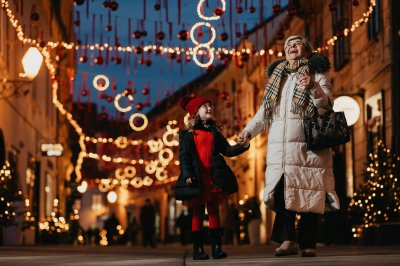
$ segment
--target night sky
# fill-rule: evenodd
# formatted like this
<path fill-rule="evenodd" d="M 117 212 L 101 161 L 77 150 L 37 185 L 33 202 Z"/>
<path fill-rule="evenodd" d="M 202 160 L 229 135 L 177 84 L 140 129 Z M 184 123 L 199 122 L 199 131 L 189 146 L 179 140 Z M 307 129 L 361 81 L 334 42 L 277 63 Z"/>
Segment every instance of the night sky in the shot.
<path fill-rule="evenodd" d="M 75 27 L 75 38 L 85 44 L 85 38 L 88 37 L 88 44 L 107 42 L 114 45 L 116 36 L 121 46 L 132 45 L 136 46 L 141 45 L 156 44 L 155 35 L 155 30 L 164 32 L 166 36 L 163 41 L 157 41 L 158 44 L 171 47 L 195 47 L 190 38 L 185 41 L 180 40 L 176 35 L 183 29 L 189 31 L 193 24 L 202 21 L 197 14 L 198 0 L 181 0 L 180 12 L 181 16 L 179 25 L 178 0 L 118 0 L 118 9 L 113 11 L 102 4 L 108 1 L 88 0 L 84 4 L 75 6 L 74 15 L 75 22 L 79 17 L 80 25 Z M 122 62 L 118 65 L 111 61 L 111 57 L 115 57 L 114 53 L 109 53 L 109 64 L 97 65 L 93 63 L 93 58 L 99 55 L 96 48 L 92 54 L 88 51 L 88 62 L 79 64 L 79 57 L 85 53 L 82 49 L 77 52 L 78 65 L 74 85 L 74 101 L 86 102 L 90 100 L 97 103 L 101 109 L 105 109 L 112 117 L 118 113 L 113 104 L 105 99 L 99 99 L 98 93 L 93 87 L 92 83 L 95 76 L 102 73 L 115 81 L 116 88 L 114 92 L 109 87 L 103 94 L 112 96 L 123 91 L 128 86 L 128 80 L 132 81 L 137 91 L 134 96 L 135 103 L 151 101 L 151 106 L 145 108 L 142 112 L 147 112 L 158 101 L 162 100 L 168 93 L 172 93 L 188 82 L 205 73 L 204 69 L 196 65 L 193 60 L 186 62 L 184 56 L 181 63 L 168 59 L 166 55 L 156 57 L 154 53 L 149 54 L 151 66 L 135 63 L 135 57 L 133 53 L 127 53 L 130 58 L 130 65 L 124 53 L 119 52 Z M 230 49 L 234 47 L 241 39 L 236 37 L 235 31 L 244 32 L 244 28 L 250 30 L 261 21 L 260 0 L 226 0 L 227 6 L 222 19 L 210 22 L 215 27 L 217 34 L 217 40 L 211 45 L 216 48 L 223 47 Z M 272 13 L 272 5 L 279 1 L 283 7 L 288 1 L 263 0 L 263 20 L 267 19 Z M 208 0 L 208 7 L 204 4 L 206 15 L 211 15 L 216 7 L 221 5 L 221 0 Z M 132 33 L 138 29 L 147 31 L 147 36 L 136 39 L 129 35 L 129 20 Z M 231 24 L 233 33 L 225 43 L 219 39 L 219 35 L 223 32 L 230 34 Z M 87 90 L 91 96 L 82 96 L 81 91 L 84 86 L 83 76 L 86 75 Z M 210 37 L 207 28 L 201 27 L 205 34 L 201 39 L 202 43 Z M 146 96 L 140 92 L 145 87 L 150 89 L 150 94 Z M 243 9 L 243 13 L 237 14 L 237 2 Z M 155 3 L 162 3 L 159 11 L 155 10 Z M 249 12 L 251 5 L 257 9 L 253 14 Z M 105 30 L 108 25 L 112 27 L 111 31 Z M 105 60 L 106 54 L 103 50 L 102 55 Z M 220 63 L 215 58 L 214 65 Z M 144 12 L 144 3 L 146 3 L 146 12 Z M 126 102 L 121 101 L 121 105 L 126 105 Z M 144 59 L 148 59 L 146 52 Z M 137 60 L 142 59 L 139 54 Z M 232 11 L 229 9 L 232 3 Z M 172 33 L 170 38 L 170 28 Z"/>

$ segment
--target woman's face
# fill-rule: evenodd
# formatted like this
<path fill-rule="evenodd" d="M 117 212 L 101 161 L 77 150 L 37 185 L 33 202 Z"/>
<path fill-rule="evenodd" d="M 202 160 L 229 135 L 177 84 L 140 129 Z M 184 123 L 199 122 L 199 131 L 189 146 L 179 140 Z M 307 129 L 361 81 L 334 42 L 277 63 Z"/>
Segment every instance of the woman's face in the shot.
<path fill-rule="evenodd" d="M 208 102 L 206 103 L 205 103 L 199 108 L 198 113 L 201 119 L 201 120 L 205 121 L 213 118 L 213 114 L 214 108 L 212 104 Z"/>
<path fill-rule="evenodd" d="M 304 44 L 302 40 L 298 39 L 293 39 L 288 42 L 285 48 L 285 55 L 287 60 L 296 60 L 305 57 L 306 53 Z"/>

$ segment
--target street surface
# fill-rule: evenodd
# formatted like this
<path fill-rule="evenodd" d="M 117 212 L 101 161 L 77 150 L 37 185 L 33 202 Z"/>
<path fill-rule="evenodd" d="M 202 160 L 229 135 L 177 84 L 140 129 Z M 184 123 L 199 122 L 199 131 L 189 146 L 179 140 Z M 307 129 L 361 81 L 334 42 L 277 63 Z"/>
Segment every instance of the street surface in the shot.
<path fill-rule="evenodd" d="M 249 265 L 364 265 L 400 265 L 400 246 L 338 246 L 318 247 L 316 258 L 303 258 L 299 255 L 279 258 L 272 256 L 276 245 L 262 245 L 252 246 L 248 245 L 238 246 L 224 246 L 224 250 L 228 253 L 228 258 L 223 260 L 192 261 L 191 246 L 182 246 L 178 244 L 171 244 L 163 245 L 159 244 L 157 248 L 143 248 L 139 246 L 112 246 L 108 247 L 74 246 L 28 246 L 0 247 L 0 266 L 41 265 L 84 266 L 89 265 L 97 266 L 128 265 L 219 265 L 234 265 L 238 266 Z M 210 256 L 210 246 L 206 246 L 206 250 Z"/>

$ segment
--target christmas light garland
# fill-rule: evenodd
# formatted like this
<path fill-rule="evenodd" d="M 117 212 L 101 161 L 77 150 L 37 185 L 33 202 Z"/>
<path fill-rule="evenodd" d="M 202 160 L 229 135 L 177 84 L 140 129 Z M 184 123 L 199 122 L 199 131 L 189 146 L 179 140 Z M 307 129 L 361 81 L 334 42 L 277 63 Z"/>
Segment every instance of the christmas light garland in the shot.
<path fill-rule="evenodd" d="M 90 158 L 118 163 L 138 163 L 134 160 L 129 160 L 125 158 L 116 158 L 112 159 L 108 156 L 103 156 L 93 153 L 87 153 L 85 142 L 100 143 L 112 143 L 119 148 L 125 148 L 129 145 L 141 145 L 144 140 L 129 140 L 125 137 L 121 136 L 115 139 L 94 138 L 85 135 L 81 127 L 73 117 L 71 113 L 66 110 L 63 104 L 59 101 L 57 93 L 59 88 L 59 83 L 56 77 L 56 68 L 52 62 L 49 50 L 62 47 L 68 50 L 77 49 L 89 49 L 93 51 L 94 49 L 105 50 L 134 53 L 138 51 L 135 46 L 113 46 L 107 43 L 102 44 L 78 45 L 74 43 L 58 42 L 49 41 L 43 44 L 36 40 L 30 38 L 26 38 L 22 28 L 9 6 L 9 1 L 5 0 L 1 0 L 2 8 L 6 13 L 9 19 L 10 24 L 14 27 L 17 37 L 22 43 L 35 46 L 40 50 L 45 60 L 45 63 L 50 73 L 50 78 L 52 79 L 53 103 L 58 111 L 66 118 L 79 136 L 79 142 L 80 150 L 75 168 L 75 172 L 77 177 L 76 181 L 79 182 L 82 178 L 81 168 L 84 158 Z M 191 33 L 192 41 L 198 45 L 194 48 L 167 47 L 159 45 L 148 45 L 143 47 L 144 52 L 155 50 L 167 53 L 184 53 L 187 55 L 193 55 L 194 61 L 203 67 L 209 66 L 212 62 L 214 58 L 214 54 L 221 54 L 239 56 L 244 53 L 256 56 L 262 56 L 267 52 L 263 49 L 253 52 L 249 49 L 240 49 L 242 50 L 220 48 L 216 49 L 210 47 L 211 41 L 216 36 L 212 32 L 212 37 L 209 42 L 201 44 L 195 40 L 193 33 Z M 363 24 L 367 22 L 370 15 L 373 11 L 376 4 L 376 0 L 370 0 L 367 12 L 363 13 L 363 17 L 352 23 L 351 28 L 345 28 L 343 32 L 344 36 L 348 36 L 349 33 L 354 31 Z M 130 126 L 135 130 L 143 130 L 148 124 L 147 118 L 142 114 L 136 113 L 130 117 Z M 316 51 L 328 50 L 330 46 L 334 46 L 338 39 L 339 33 L 328 40 L 325 46 L 317 48 Z M 165 170 L 159 167 L 155 172 L 157 179 L 161 182 L 168 180 Z M 204 64 L 197 60 L 197 55 L 202 55 L 207 54 L 199 48 L 206 48 L 210 57 L 208 62 Z M 159 161 L 162 165 L 172 160 L 169 151 L 163 150 L 163 152 L 168 154 L 167 158 L 159 154 Z M 143 119 L 146 126 L 138 126 L 134 125 L 133 120 L 137 116 Z M 268 53 L 271 55 L 283 56 L 282 51 L 276 52 L 269 48 Z M 152 143 L 151 151 L 155 149 L 155 144 L 161 141 L 165 144 L 170 143 L 164 139 Z M 146 169 L 153 171 L 155 159 L 153 163 L 142 161 L 147 165 L 151 165 Z M 213 29 L 211 24 L 202 23 L 196 26 L 205 25 Z M 208 17 L 208 20 L 219 19 L 219 16 Z M 207 19 L 198 9 L 200 18 Z M 173 146 L 178 145 L 176 140 L 172 140 Z M 204 1 L 199 1 L 198 7 L 202 5 Z M 224 0 L 222 9 L 225 10 Z M 177 131 L 172 130 L 175 136 Z M 167 131 L 165 134 L 172 134 Z M 104 86 L 105 90 L 109 86 Z M 174 165 L 178 165 L 177 160 Z M 176 178 L 172 176 L 171 180 Z"/>

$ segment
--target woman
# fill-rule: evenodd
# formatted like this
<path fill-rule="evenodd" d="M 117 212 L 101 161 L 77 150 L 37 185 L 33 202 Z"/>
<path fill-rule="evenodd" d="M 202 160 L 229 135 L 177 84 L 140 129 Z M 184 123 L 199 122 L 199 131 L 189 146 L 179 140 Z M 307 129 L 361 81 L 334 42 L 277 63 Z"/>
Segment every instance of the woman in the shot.
<path fill-rule="evenodd" d="M 239 143 L 245 145 L 253 138 L 269 127 L 266 176 L 266 186 L 263 199 L 267 207 L 277 212 L 271 238 L 282 245 L 274 251 L 276 256 L 294 255 L 298 253 L 295 232 L 295 221 L 296 213 L 301 213 L 301 218 L 299 226 L 299 244 L 302 251 L 302 256 L 316 256 L 316 238 L 317 214 L 323 214 L 326 207 L 339 209 L 339 201 L 334 188 L 334 181 L 331 149 L 326 149 L 313 151 L 307 150 L 303 128 L 303 119 L 316 113 L 322 114 L 332 108 L 333 100 L 330 81 L 324 73 L 329 70 L 329 61 L 321 55 L 312 53 L 312 49 L 309 43 L 301 36 L 291 36 L 285 42 L 284 47 L 286 59 L 275 62 L 268 68 L 269 79 L 260 108 L 251 121 L 238 136 Z"/>

